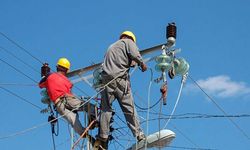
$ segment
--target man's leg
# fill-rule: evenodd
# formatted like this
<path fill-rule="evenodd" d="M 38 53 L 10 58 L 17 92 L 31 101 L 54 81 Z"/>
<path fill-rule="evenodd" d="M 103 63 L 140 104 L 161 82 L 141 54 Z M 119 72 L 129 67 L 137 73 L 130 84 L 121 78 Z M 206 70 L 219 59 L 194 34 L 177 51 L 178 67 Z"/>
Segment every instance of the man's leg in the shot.
<path fill-rule="evenodd" d="M 65 97 L 66 101 L 66 107 L 71 110 L 78 111 L 83 111 L 87 113 L 88 113 L 89 120 L 89 124 L 92 121 L 96 119 L 96 110 L 97 112 L 95 105 L 91 104 L 90 102 L 86 102 L 82 100 L 80 100 L 74 96 L 67 96 Z M 92 127 L 91 128 L 92 130 Z"/>
<path fill-rule="evenodd" d="M 112 92 L 113 92 L 113 87 L 106 86 L 104 90 L 104 91 L 101 92 L 102 101 L 101 102 L 101 111 L 99 119 L 99 133 L 98 133 L 96 141 L 94 145 L 94 150 L 104 149 L 108 149 L 108 140 L 110 129 L 110 122 L 112 115 L 113 112 L 112 107 L 112 103 L 114 100 L 114 96 Z"/>
<path fill-rule="evenodd" d="M 144 139 L 144 135 L 140 127 L 140 126 L 136 111 L 134 107 L 134 102 L 129 85 L 129 81 L 124 79 L 121 79 L 117 85 L 118 88 L 117 89 L 115 93 L 116 98 L 117 96 L 118 101 L 126 119 L 127 123 L 133 134 L 138 140 L 142 140 L 143 137 Z"/>
<path fill-rule="evenodd" d="M 99 119 L 100 124 L 99 133 L 99 137 L 104 138 L 102 139 L 107 139 L 109 135 L 110 127 L 110 122 L 112 115 L 113 111 L 112 107 L 112 103 L 114 100 L 114 95 L 111 93 L 110 93 L 108 89 L 110 87 L 106 87 L 106 89 L 102 92 L 101 93 L 102 100 L 101 102 L 101 106 L 100 121 Z"/>
<path fill-rule="evenodd" d="M 64 103 L 62 102 L 58 102 L 58 105 L 57 103 L 56 108 L 59 114 L 63 116 L 71 125 L 76 132 L 80 135 L 84 132 L 85 128 L 82 125 L 79 119 L 79 118 L 78 114 L 73 112 L 66 108 Z"/>

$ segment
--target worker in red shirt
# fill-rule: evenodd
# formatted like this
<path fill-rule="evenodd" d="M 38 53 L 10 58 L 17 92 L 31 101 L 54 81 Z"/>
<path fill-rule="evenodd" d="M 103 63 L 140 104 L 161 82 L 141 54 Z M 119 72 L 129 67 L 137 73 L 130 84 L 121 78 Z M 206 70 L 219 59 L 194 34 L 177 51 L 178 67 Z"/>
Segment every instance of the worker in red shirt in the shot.
<path fill-rule="evenodd" d="M 79 118 L 77 111 L 86 111 L 86 105 L 83 105 L 84 101 L 82 101 L 75 97 L 71 92 L 71 90 L 73 86 L 69 79 L 66 77 L 66 73 L 69 71 L 70 67 L 70 62 L 65 58 L 60 58 L 57 63 L 57 72 L 53 73 L 51 73 L 46 76 L 40 81 L 39 86 L 41 88 L 46 88 L 50 99 L 55 105 L 58 112 L 61 115 L 67 120 L 78 134 L 81 135 L 85 130 L 80 121 Z"/>

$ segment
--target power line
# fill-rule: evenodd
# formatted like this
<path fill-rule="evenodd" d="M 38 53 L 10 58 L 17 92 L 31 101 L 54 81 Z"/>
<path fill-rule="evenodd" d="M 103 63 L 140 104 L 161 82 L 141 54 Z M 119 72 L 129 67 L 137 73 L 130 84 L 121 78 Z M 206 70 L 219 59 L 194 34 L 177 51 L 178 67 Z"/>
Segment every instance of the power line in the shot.
<path fill-rule="evenodd" d="M 16 42 L 9 37 L 5 34 L 1 32 L 0 33 L 0 34 L 13 44 L 20 48 L 21 49 L 29 55 L 40 63 L 43 64 L 43 62 L 33 55 L 27 50 L 23 47 L 21 46 Z"/>
<path fill-rule="evenodd" d="M 30 53 L 28 50 L 21 46 L 16 42 L 9 37 L 5 34 L 1 32 L 0 33 L 0 34 L 13 44 L 15 45 L 25 52 L 30 56 L 36 60 L 40 63 L 43 64 L 43 62 L 39 59 Z M 85 92 L 79 88 L 75 86 L 75 88 L 84 94 L 88 96 L 89 95 L 85 93 L 87 92 Z"/>
<path fill-rule="evenodd" d="M 203 90 L 203 89 L 190 75 L 189 77 L 201 91 L 210 99 L 221 112 L 226 116 L 228 116 L 226 112 L 222 109 L 222 107 L 218 104 L 217 103 L 214 99 L 205 92 L 205 90 Z M 249 140 L 250 140 L 249 136 L 247 135 L 243 129 L 241 129 L 241 127 L 229 117 L 227 117 L 236 128 Z"/>
<path fill-rule="evenodd" d="M 33 84 L 23 83 L 0 83 L 0 86 L 37 86 L 37 84 Z"/>
<path fill-rule="evenodd" d="M 174 115 L 170 118 L 175 119 L 201 119 L 216 118 L 229 118 L 227 117 L 234 118 L 246 118 L 250 117 L 250 114 L 246 114 L 234 115 L 211 115 L 205 114 L 193 115 L 189 115 L 189 113 L 185 114 L 177 115 Z M 159 119 L 169 119 L 170 117 L 170 115 L 167 115 L 161 114 L 166 117 L 164 117 L 158 118 L 160 117 L 149 119 L 151 121 Z M 150 113 L 153 114 L 157 115 L 157 113 Z M 146 121 L 141 122 L 143 123 Z"/>
<path fill-rule="evenodd" d="M 4 51 L 13 57 L 16 58 L 16 59 L 24 64 L 34 71 L 40 74 L 40 72 L 30 65 L 21 59 L 19 58 L 11 52 L 5 48 L 4 48 L 0 46 L 0 49 L 4 50 Z"/>
<path fill-rule="evenodd" d="M 181 149 L 192 150 L 218 150 L 216 149 L 202 148 L 194 148 L 190 147 L 178 146 L 165 146 L 168 147 L 177 149 Z"/>
<path fill-rule="evenodd" d="M 159 105 L 159 103 L 162 99 L 161 98 L 156 102 L 154 102 L 156 103 L 149 107 L 142 107 L 135 103 L 134 103 L 136 107 L 142 110 L 146 110 L 154 108 L 158 103 Z M 136 93 L 133 95 L 138 95 Z"/>
<path fill-rule="evenodd" d="M 184 138 L 192 144 L 197 147 L 200 147 L 195 143 L 187 136 L 181 131 L 172 123 L 170 121 L 170 126 L 171 124 L 173 128 L 174 127 Z"/>
<path fill-rule="evenodd" d="M 14 96 L 27 103 L 31 105 L 40 110 L 43 109 L 37 105 L 36 105 L 24 98 L 20 96 L 9 90 L 5 88 L 0 86 L 0 88 Z"/>
<path fill-rule="evenodd" d="M 4 63 L 12 68 L 21 74 L 25 76 L 34 82 L 37 83 L 37 81 L 36 81 L 32 78 L 21 71 L 7 62 L 3 60 L 0 58 L 0 61 Z"/>
<path fill-rule="evenodd" d="M 25 52 L 30 56 L 36 60 L 40 63 L 43 64 L 43 62 L 39 59 L 30 53 L 28 50 L 21 46 L 16 42 L 9 37 L 5 34 L 1 32 L 0 33 L 0 34 L 13 44 L 15 45 Z M 75 86 L 74 86 L 77 90 L 88 96 L 88 94 L 79 88 Z"/>
<path fill-rule="evenodd" d="M 0 137 L 0 140 L 5 139 L 16 136 L 29 132 L 35 129 L 46 125 L 57 119 L 59 119 L 63 117 L 69 113 L 74 111 L 78 109 L 80 107 L 84 106 L 86 104 L 97 95 L 103 91 L 105 87 L 111 83 L 116 79 L 118 78 L 118 76 L 116 77 L 103 86 L 102 87 L 99 91 L 83 103 L 77 108 L 73 109 L 67 113 L 56 118 L 48 122 L 45 122 L 38 125 L 36 125 L 32 127 L 18 132 L 4 136 Z M 2 87 L 0 87 L 1 88 L 7 90 L 5 91 L 10 91 Z M 15 93 L 11 92 L 9 93 L 13 93 L 11 94 L 16 95 Z M 29 103 L 31 103 L 24 99 L 21 100 L 24 100 Z M 39 109 L 41 108 L 38 105 Z M 17 97 L 19 97 L 18 94 Z"/>
<path fill-rule="evenodd" d="M 174 127 L 173 123 L 170 122 L 170 126 L 171 124 L 183 137 L 193 145 L 197 147 L 200 147 L 194 142 L 187 136 L 175 126 Z M 153 109 L 150 110 L 153 110 L 155 114 L 159 115 L 160 114 Z M 140 95 L 134 95 L 136 96 L 137 96 L 137 97 L 142 99 L 142 98 L 138 96 Z M 144 102 L 143 100 L 142 102 Z M 145 112 L 147 112 L 146 110 Z M 169 115 L 168 114 L 168 116 L 169 116 Z M 144 120 L 144 122 L 145 122 L 145 121 Z"/>

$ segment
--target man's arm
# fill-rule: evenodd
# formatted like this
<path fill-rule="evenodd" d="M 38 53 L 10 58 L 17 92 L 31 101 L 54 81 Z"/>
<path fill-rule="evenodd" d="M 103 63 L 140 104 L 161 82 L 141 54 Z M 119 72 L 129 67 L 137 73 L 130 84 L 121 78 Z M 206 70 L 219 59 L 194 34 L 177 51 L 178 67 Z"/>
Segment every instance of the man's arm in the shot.
<path fill-rule="evenodd" d="M 129 57 L 131 60 L 136 62 L 141 68 L 143 72 L 147 70 L 147 66 L 146 65 L 143 61 L 142 57 L 139 52 L 139 49 L 135 43 L 131 40 L 127 40 L 127 50 Z"/>
<path fill-rule="evenodd" d="M 39 88 L 46 88 L 46 81 L 48 77 L 50 74 L 49 72 L 49 74 L 43 77 L 42 78 L 39 83 L 38 86 L 39 84 Z"/>

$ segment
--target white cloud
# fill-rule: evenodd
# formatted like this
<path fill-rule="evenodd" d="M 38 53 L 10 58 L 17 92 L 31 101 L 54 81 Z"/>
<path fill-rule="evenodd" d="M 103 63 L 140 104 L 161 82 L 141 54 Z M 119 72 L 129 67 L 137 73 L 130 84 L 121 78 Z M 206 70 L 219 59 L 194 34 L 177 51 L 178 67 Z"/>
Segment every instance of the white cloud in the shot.
<path fill-rule="evenodd" d="M 236 96 L 242 96 L 248 94 L 250 94 L 250 88 L 246 86 L 247 85 L 243 82 L 240 82 L 232 81 L 230 77 L 225 75 L 219 75 L 221 76 L 217 76 L 206 78 L 208 79 L 203 79 L 197 80 L 197 82 L 203 90 L 209 94 L 213 94 L 212 95 L 217 97 L 226 98 Z M 194 85 L 188 85 L 188 91 L 196 91 L 197 87 L 198 86 L 194 87 Z"/>

